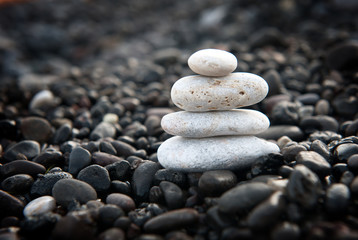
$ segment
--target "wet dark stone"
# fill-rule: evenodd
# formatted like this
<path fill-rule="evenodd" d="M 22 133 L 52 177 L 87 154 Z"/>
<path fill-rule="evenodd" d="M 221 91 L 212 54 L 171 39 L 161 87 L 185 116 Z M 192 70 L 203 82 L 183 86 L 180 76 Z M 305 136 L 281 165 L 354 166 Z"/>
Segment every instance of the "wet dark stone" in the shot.
<path fill-rule="evenodd" d="M 121 216 L 123 217 L 119 217 L 114 223 L 113 226 L 119 228 L 124 229 L 122 230 L 127 230 L 129 227 L 131 223 L 131 220 L 126 216 Z"/>
<path fill-rule="evenodd" d="M 111 182 L 111 191 L 115 193 L 120 193 L 128 195 L 131 195 L 131 186 L 129 182 L 124 182 L 117 180 L 115 180 Z"/>
<path fill-rule="evenodd" d="M 120 157 L 115 156 L 107 153 L 101 152 L 94 152 L 92 155 L 92 160 L 94 164 L 97 164 L 101 166 L 105 166 L 110 165 L 117 162 L 123 161 L 124 159 Z"/>
<path fill-rule="evenodd" d="M 37 157 L 33 159 L 33 161 L 42 165 L 46 167 L 44 168 L 49 168 L 55 165 L 55 166 L 59 166 L 63 164 L 65 159 L 64 158 L 63 154 L 59 151 L 55 149 L 51 148 L 49 148 L 44 151 L 40 153 Z"/>
<path fill-rule="evenodd" d="M 121 208 L 122 209 L 126 212 L 128 212 L 135 209 L 135 203 L 132 198 L 127 195 L 119 193 L 112 193 L 107 196 L 106 201 L 107 204 L 113 204 Z"/>
<path fill-rule="evenodd" d="M 323 142 L 319 140 L 314 140 L 311 145 L 310 150 L 316 152 L 322 156 L 327 160 L 331 159 L 330 158 L 330 152 L 327 145 Z"/>
<path fill-rule="evenodd" d="M 109 173 L 111 180 L 119 180 L 123 181 L 123 180 L 127 179 L 128 176 L 130 171 L 130 165 L 128 161 L 124 160 L 120 160 L 111 164 L 105 166 L 105 167 Z"/>
<path fill-rule="evenodd" d="M 256 32 L 251 36 L 250 37 L 249 41 L 251 44 L 251 48 L 258 48 L 266 46 L 279 46 L 283 47 L 287 45 L 285 38 L 282 33 L 278 29 L 269 27 L 271 28 L 263 28 L 260 30 Z"/>
<path fill-rule="evenodd" d="M 349 124 L 345 130 L 345 135 L 348 136 L 354 136 L 358 135 L 358 119 L 354 121 Z"/>
<path fill-rule="evenodd" d="M 35 238 L 44 238 L 50 234 L 55 225 L 61 218 L 60 214 L 47 213 L 36 217 L 27 218 L 23 221 L 21 223 L 21 231 L 24 235 Z"/>
<path fill-rule="evenodd" d="M 1 176 L 6 177 L 7 177 L 18 174 L 27 174 L 33 176 L 31 177 L 36 177 L 38 173 L 39 174 L 43 174 L 46 170 L 45 167 L 40 164 L 31 161 L 25 160 L 17 160 L 10 162 L 3 165 L 0 169 Z"/>
<path fill-rule="evenodd" d="M 111 183 L 109 174 L 106 168 L 100 166 L 95 164 L 93 164 L 81 170 L 78 174 L 77 179 L 87 183 L 89 184 L 99 193 L 103 192 L 109 189 Z"/>
<path fill-rule="evenodd" d="M 308 140 L 312 142 L 316 140 L 319 140 L 325 143 L 326 144 L 330 143 L 331 141 L 338 140 L 342 138 L 342 136 L 334 132 L 330 131 L 317 131 L 311 134 L 310 133 Z"/>
<path fill-rule="evenodd" d="M 244 228 L 231 227 L 224 229 L 222 232 L 221 239 L 224 240 L 232 240 L 241 239 L 246 240 L 253 239 L 253 234 L 249 228 Z"/>
<path fill-rule="evenodd" d="M 286 144 L 284 148 L 282 149 L 281 150 L 283 156 L 285 160 L 290 162 L 294 161 L 298 153 L 302 152 L 307 150 L 304 146 L 295 142 L 288 142 L 290 143 Z"/>
<path fill-rule="evenodd" d="M 162 191 L 160 187 L 158 186 L 155 186 L 151 187 L 149 194 L 149 201 L 152 202 L 156 203 L 161 202 L 164 198 L 163 192 Z"/>
<path fill-rule="evenodd" d="M 332 171 L 332 175 L 333 175 L 335 179 L 339 179 L 341 178 L 343 173 L 347 171 L 349 171 L 347 164 L 343 163 L 338 163 L 334 165 L 333 164 Z"/>
<path fill-rule="evenodd" d="M 93 200 L 97 199 L 97 195 L 95 190 L 92 186 L 85 182 L 79 180 L 73 179 L 62 179 L 58 181 L 57 181 L 52 190 L 52 195 L 56 200 L 57 203 L 65 207 L 67 207 L 75 201 L 80 202 L 78 203 L 83 204 L 91 200 Z"/>
<path fill-rule="evenodd" d="M 339 45 L 337 45 L 332 48 L 327 52 L 326 59 L 327 64 L 331 69 L 342 70 L 351 70 L 355 69 L 355 62 L 357 61 L 358 57 L 358 44 L 355 42 L 346 42 L 348 43 L 343 43 Z"/>
<path fill-rule="evenodd" d="M 84 168 L 91 164 L 91 153 L 87 150 L 81 147 L 75 147 L 71 152 L 69 158 L 69 173 L 73 175 L 77 175 L 79 171 Z"/>
<path fill-rule="evenodd" d="M 323 177 L 329 174 L 331 170 L 331 166 L 324 157 L 323 157 L 319 154 L 313 151 L 300 151 L 296 156 L 296 160 L 297 164 L 301 164 L 305 166 L 314 172 L 319 176 L 322 178 Z"/>
<path fill-rule="evenodd" d="M 25 156 L 27 158 L 26 159 L 30 160 L 34 158 L 39 155 L 40 151 L 40 146 L 38 142 L 31 140 L 23 140 L 11 146 L 7 149 L 6 149 L 4 154 L 3 156 L 6 161 L 13 161 L 18 159 L 22 159 L 21 155 Z"/>
<path fill-rule="evenodd" d="M 144 225 L 144 231 L 147 232 L 159 233 L 163 232 L 167 232 L 172 230 L 179 229 L 192 226 L 199 221 L 199 213 L 195 209 L 187 208 L 182 208 L 184 209 L 174 210 L 161 214 L 148 220 Z"/>
<path fill-rule="evenodd" d="M 193 240 L 193 238 L 187 234 L 181 231 L 172 231 L 170 232 L 165 235 L 165 239 L 170 240 L 180 240 L 178 239 L 185 240 Z"/>
<path fill-rule="evenodd" d="M 327 188 L 325 203 L 326 210 L 331 214 L 338 215 L 344 215 L 346 212 L 349 204 L 350 194 L 349 188 L 345 185 L 341 183 L 336 183 L 331 185 L 330 185 L 328 189 Z"/>
<path fill-rule="evenodd" d="M 166 181 L 162 181 L 159 185 L 159 186 L 163 193 L 164 198 L 166 205 L 169 209 L 177 209 L 183 206 L 184 204 L 184 200 L 183 191 L 175 184 L 171 182 Z"/>
<path fill-rule="evenodd" d="M 337 157 L 339 162 L 344 162 L 346 163 L 349 158 L 353 155 L 358 154 L 358 144 L 352 143 L 345 143 L 347 144 L 342 144 L 337 147 L 334 152 L 334 155 Z"/>
<path fill-rule="evenodd" d="M 168 169 L 161 169 L 157 171 L 154 177 L 154 185 L 160 185 L 158 184 L 162 181 L 168 181 L 174 183 L 183 188 L 184 187 L 187 185 L 187 177 L 184 173 L 175 171 Z"/>
<path fill-rule="evenodd" d="M 358 112 L 358 98 L 353 96 L 351 96 L 344 94 L 342 94 L 335 97 L 332 104 L 334 110 L 341 116 L 350 117 L 350 118 L 355 116 L 354 115 Z"/>
<path fill-rule="evenodd" d="M 283 222 L 274 228 L 274 229 L 271 233 L 271 238 L 274 240 L 283 240 L 285 239 L 296 240 L 300 239 L 300 235 L 301 235 L 299 226 L 297 224 L 288 222 Z"/>
<path fill-rule="evenodd" d="M 299 110 L 302 104 L 298 103 L 300 102 L 295 102 L 283 101 L 274 106 L 271 113 L 272 123 L 278 125 L 294 125 L 298 123 L 300 118 L 299 114 Z"/>
<path fill-rule="evenodd" d="M 56 182 L 62 179 L 68 179 L 72 178 L 72 175 L 66 172 L 58 171 L 60 172 L 50 172 L 44 175 L 38 175 L 37 179 L 36 180 L 33 184 L 30 191 L 31 195 L 38 197 L 39 196 L 52 195 L 52 189 Z"/>
<path fill-rule="evenodd" d="M 217 170 L 215 171 L 210 171 L 204 172 L 202 176 L 200 177 L 198 185 L 199 187 L 200 192 L 206 196 L 219 196 L 223 193 L 235 186 L 237 183 L 237 178 L 235 174 L 231 171 L 227 170 Z"/>
<path fill-rule="evenodd" d="M 303 207 L 309 209 L 313 208 L 317 203 L 318 198 L 321 194 L 322 186 L 320 181 L 316 174 L 309 169 L 303 165 L 296 165 L 293 172 L 291 173 L 287 187 L 287 192 L 288 196 L 291 200 L 291 201 L 299 203 Z"/>
<path fill-rule="evenodd" d="M 280 176 L 281 175 L 284 178 L 288 178 L 290 175 L 294 170 L 292 167 L 286 165 L 282 165 L 284 166 L 281 166 L 278 172 Z"/>
<path fill-rule="evenodd" d="M 132 155 L 136 152 L 136 149 L 132 146 L 127 143 L 120 141 L 112 141 L 111 143 L 116 150 L 117 152 L 117 156 L 123 157 L 126 158 Z"/>
<path fill-rule="evenodd" d="M 318 94 L 314 93 L 306 93 L 308 94 L 303 94 L 297 97 L 296 100 L 300 102 L 305 105 L 314 105 L 320 100 L 320 96 Z"/>
<path fill-rule="evenodd" d="M 354 154 L 350 156 L 347 161 L 348 168 L 353 172 L 356 173 L 358 173 L 358 154 Z"/>
<path fill-rule="evenodd" d="M 309 117 L 306 117 L 302 120 L 300 122 L 300 127 L 305 133 L 310 134 L 316 131 L 328 131 L 337 132 L 339 128 L 339 123 L 333 117 L 325 116 L 313 116 Z"/>
<path fill-rule="evenodd" d="M 144 201 L 148 198 L 150 188 L 151 188 L 155 173 L 159 170 L 160 166 L 158 163 L 150 162 L 151 161 L 146 161 L 138 166 L 133 174 L 132 180 L 132 184 L 133 192 L 135 196 L 135 200 Z"/>
<path fill-rule="evenodd" d="M 340 179 L 340 183 L 342 183 L 348 186 L 350 186 L 350 185 L 353 181 L 355 176 L 354 175 L 351 171 L 345 171 L 342 175 Z"/>
<path fill-rule="evenodd" d="M 272 194 L 273 190 L 270 186 L 261 182 L 254 182 L 252 183 L 245 183 L 237 186 L 229 190 L 222 195 L 219 199 L 218 204 L 220 211 L 227 213 L 234 213 L 236 212 L 243 213 L 247 212 L 261 202 L 268 198 Z"/>
<path fill-rule="evenodd" d="M 77 147 L 81 146 L 80 145 L 78 142 L 72 141 L 67 141 L 63 143 L 60 146 L 60 150 L 63 154 L 70 153 Z"/>
<path fill-rule="evenodd" d="M 0 190 L 0 209 L 1 207 L 0 217 L 12 216 L 21 217 L 23 212 L 24 204 L 23 202 L 14 196 L 2 190 Z"/>
<path fill-rule="evenodd" d="M 355 198 L 358 196 L 358 177 L 355 177 L 351 183 L 350 185 L 350 189 L 352 194 Z"/>
<path fill-rule="evenodd" d="M 251 176 L 253 177 L 266 174 L 267 175 L 274 175 L 278 173 L 278 168 L 284 164 L 284 159 L 281 153 L 273 153 L 262 157 L 257 160 L 251 167 Z"/>
<path fill-rule="evenodd" d="M 283 136 L 286 136 L 295 141 L 299 141 L 303 140 L 304 136 L 304 134 L 300 128 L 296 126 L 288 125 L 280 125 L 276 126 L 272 126 L 262 133 L 255 135 L 261 138 L 277 140 Z"/>
<path fill-rule="evenodd" d="M 106 228 L 112 227 L 116 219 L 124 215 L 124 213 L 122 209 L 116 205 L 110 204 L 106 204 L 106 205 L 99 208 L 98 213 L 98 221 L 101 227 Z"/>
<path fill-rule="evenodd" d="M 64 124 L 59 128 L 57 129 L 54 135 L 53 140 L 54 144 L 60 144 L 65 142 L 70 139 L 70 138 L 72 131 L 72 126 L 68 124 Z"/>
<path fill-rule="evenodd" d="M 119 228 L 111 228 L 107 229 L 98 235 L 97 240 L 124 240 L 126 239 L 125 234 L 123 230 Z"/>
<path fill-rule="evenodd" d="M 249 213 L 248 218 L 248 226 L 252 229 L 257 230 L 262 229 L 266 229 L 276 224 L 279 219 L 281 215 L 285 210 L 286 205 L 286 201 L 285 197 L 283 193 L 278 191 L 273 194 L 266 200 L 258 205 Z"/>
<path fill-rule="evenodd" d="M 15 193 L 24 193 L 28 191 L 31 187 L 34 181 L 34 180 L 30 175 L 24 174 L 17 174 L 3 180 L 1 183 L 1 185 L 2 189 L 8 192 Z"/>
<path fill-rule="evenodd" d="M 95 240 L 95 228 L 88 223 L 86 223 L 86 220 L 83 220 L 71 215 L 67 215 L 67 216 L 62 217 L 57 223 L 55 227 L 52 232 L 52 239 L 57 240 L 61 240 L 65 239 L 72 240 L 82 239 L 91 240 Z"/>
<path fill-rule="evenodd" d="M 53 133 L 52 127 L 51 125 L 46 119 L 38 117 L 26 117 L 21 120 L 20 127 L 21 132 L 25 139 L 29 140 L 33 140 L 42 143 L 46 142 L 52 137 Z"/>
<path fill-rule="evenodd" d="M 115 126 L 111 123 L 107 122 L 100 122 L 91 133 L 90 136 L 90 140 L 92 140 L 94 141 L 99 139 L 108 137 L 110 138 L 114 138 L 116 134 L 116 130 Z"/>
<path fill-rule="evenodd" d="M 269 97 L 275 95 L 282 93 L 283 86 L 280 74 L 274 69 L 271 69 L 264 73 L 262 77 L 265 79 L 268 84 L 269 88 L 269 92 L 267 96 Z"/>

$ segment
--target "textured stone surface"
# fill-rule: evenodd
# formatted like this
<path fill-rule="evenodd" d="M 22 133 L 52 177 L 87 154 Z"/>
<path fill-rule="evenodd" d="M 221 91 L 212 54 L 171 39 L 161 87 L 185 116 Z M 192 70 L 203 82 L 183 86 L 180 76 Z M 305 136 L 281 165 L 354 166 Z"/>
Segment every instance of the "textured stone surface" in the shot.
<path fill-rule="evenodd" d="M 201 75 L 210 76 L 225 76 L 229 74 L 235 70 L 237 66 L 237 60 L 235 56 L 229 52 L 217 49 L 204 49 L 196 52 L 191 55 L 188 60 L 188 64 L 191 70 L 196 73 Z"/>
<path fill-rule="evenodd" d="M 169 139 L 160 146 L 157 153 L 159 162 L 166 168 L 181 171 L 193 172 L 200 171 L 224 169 L 237 169 L 249 167 L 258 157 L 271 153 L 279 152 L 278 146 L 274 144 L 252 136 L 236 136 L 214 137 L 198 139 L 177 136 Z"/>
<path fill-rule="evenodd" d="M 227 110 L 252 105 L 259 102 L 264 99 L 268 92 L 268 85 L 264 79 L 254 74 L 238 72 L 239 73 L 233 73 L 223 77 L 207 77 L 195 75 L 182 78 L 175 82 L 171 90 L 171 97 L 174 104 L 180 108 L 189 111 L 198 112 L 216 110 Z"/>
<path fill-rule="evenodd" d="M 163 117 L 161 124 L 163 129 L 169 134 L 187 137 L 198 138 L 214 136 L 233 135 L 251 135 L 260 133 L 266 130 L 270 124 L 269 119 L 262 113 L 254 110 L 242 109 L 237 110 L 206 112 L 190 112 L 182 111 L 169 114 Z"/>

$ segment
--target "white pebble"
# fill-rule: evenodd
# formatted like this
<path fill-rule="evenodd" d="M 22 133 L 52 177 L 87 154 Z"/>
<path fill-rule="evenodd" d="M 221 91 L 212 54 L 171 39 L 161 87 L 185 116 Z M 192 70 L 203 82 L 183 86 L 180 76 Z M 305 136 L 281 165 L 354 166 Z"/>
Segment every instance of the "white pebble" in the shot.
<path fill-rule="evenodd" d="M 56 203 L 55 199 L 51 196 L 43 196 L 33 200 L 26 205 L 23 211 L 24 216 L 29 217 L 37 216 L 50 212 L 55 209 L 56 205 Z"/>
<path fill-rule="evenodd" d="M 30 102 L 29 106 L 30 110 L 32 110 L 44 107 L 50 107 L 54 104 L 55 98 L 52 92 L 48 90 L 42 90 L 34 95 Z"/>
<path fill-rule="evenodd" d="M 117 123 L 119 119 L 118 115 L 117 115 L 113 113 L 108 113 L 106 114 L 105 114 L 103 118 L 103 122 L 113 123 L 113 124 Z"/>
<path fill-rule="evenodd" d="M 268 92 L 268 86 L 265 80 L 259 76 L 251 73 L 233 73 L 224 77 L 206 77 L 198 75 L 184 77 L 175 82 L 171 90 L 171 97 L 174 104 L 184 110 L 197 112 L 217 110 L 227 110 L 255 104 L 264 99 Z"/>
<path fill-rule="evenodd" d="M 217 49 L 204 49 L 196 52 L 190 56 L 188 60 L 188 64 L 191 70 L 196 73 L 201 75 L 208 76 L 225 76 L 229 74 L 235 70 L 237 66 L 237 60 L 235 56 L 229 52 Z"/>
<path fill-rule="evenodd" d="M 275 144 L 253 136 L 231 136 L 200 138 L 186 138 L 178 136 L 175 136 L 162 143 L 157 152 L 159 162 L 163 167 L 177 171 L 192 172 L 198 172 L 210 170 L 217 170 L 221 169 L 234 170 L 241 169 L 249 167 L 260 157 L 266 154 L 279 152 L 279 147 Z"/>
<path fill-rule="evenodd" d="M 186 137 L 198 138 L 215 136 L 232 135 L 252 135 L 260 133 L 264 131 L 268 128 L 270 123 L 267 116 L 258 111 L 245 109 L 240 109 L 238 110 L 219 111 L 211 112 L 190 112 L 182 111 L 169 114 L 163 117 L 161 123 L 163 130 L 172 135 L 176 135 Z"/>

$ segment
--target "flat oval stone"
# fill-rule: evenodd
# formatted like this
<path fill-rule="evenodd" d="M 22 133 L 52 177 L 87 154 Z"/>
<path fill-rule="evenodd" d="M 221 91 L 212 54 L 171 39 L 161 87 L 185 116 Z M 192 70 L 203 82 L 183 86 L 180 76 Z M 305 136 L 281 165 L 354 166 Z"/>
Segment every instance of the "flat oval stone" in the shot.
<path fill-rule="evenodd" d="M 237 60 L 235 56 L 229 52 L 223 50 L 215 49 L 204 49 L 196 52 L 191 55 L 188 60 L 188 64 L 190 69 L 194 72 L 201 75 L 210 76 L 225 76 L 229 74 L 235 70 L 237 66 Z"/>
<path fill-rule="evenodd" d="M 212 137 L 199 139 L 193 138 L 186 138 L 178 136 L 175 136 L 162 143 L 157 152 L 159 162 L 163 167 L 178 171 L 193 172 L 224 169 L 229 170 L 246 168 L 251 166 L 257 158 L 272 153 L 279 152 L 279 147 L 275 144 L 266 141 L 253 136 L 234 136 Z"/>
<path fill-rule="evenodd" d="M 5 216 L 21 216 L 24 207 L 24 203 L 20 200 L 14 196 L 4 191 L 0 190 L 0 210 L 1 208 L 0 216 L 1 218 Z"/>
<path fill-rule="evenodd" d="M 186 137 L 199 138 L 215 136 L 234 135 L 251 135 L 260 133 L 268 129 L 270 123 L 268 118 L 260 112 L 254 110 L 242 109 L 235 109 L 235 110 L 208 112 L 190 112 L 182 111 L 169 114 L 163 117 L 161 123 L 163 130 L 170 134 Z"/>
<path fill-rule="evenodd" d="M 51 196 L 43 196 L 33 200 L 26 205 L 23 211 L 24 216 L 28 217 L 37 216 L 50 212 L 56 208 L 56 203 L 55 199 Z"/>
<path fill-rule="evenodd" d="M 268 92 L 268 85 L 264 79 L 252 73 L 232 73 L 223 77 L 208 77 L 197 75 L 189 76 L 182 78 L 175 82 L 171 90 L 171 99 L 176 106 L 184 110 L 189 111 L 198 112 L 218 110 L 227 110 L 252 105 L 257 103 L 264 99 Z"/>
<path fill-rule="evenodd" d="M 23 140 L 13 145 L 6 150 L 3 157 L 8 161 L 12 161 L 17 160 L 19 155 L 23 155 L 27 157 L 26 158 L 30 160 L 36 157 L 40 152 L 40 145 L 38 142 L 30 140 Z"/>

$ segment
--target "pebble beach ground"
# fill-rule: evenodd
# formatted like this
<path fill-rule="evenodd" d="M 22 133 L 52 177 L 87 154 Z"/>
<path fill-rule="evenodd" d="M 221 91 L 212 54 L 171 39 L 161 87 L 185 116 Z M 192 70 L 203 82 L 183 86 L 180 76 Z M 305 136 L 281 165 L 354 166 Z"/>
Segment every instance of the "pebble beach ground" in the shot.
<path fill-rule="evenodd" d="M 71 239 L 103 240 L 120 239 L 154 240 L 169 239 L 221 240 L 238 239 L 358 239 L 358 37 L 358 3 L 349 0 L 313 1 L 282 0 L 278 1 L 174 1 L 51 1 L 39 0 L 0 4 L 0 239 Z M 258 136 L 278 144 L 280 152 L 262 157 L 250 168 L 234 171 L 223 170 L 198 173 L 182 173 L 164 169 L 157 161 L 157 148 L 171 136 L 161 129 L 160 120 L 164 115 L 178 111 L 170 98 L 170 89 L 177 79 L 193 74 L 187 64 L 188 56 L 202 48 L 216 48 L 232 52 L 238 59 L 237 72 L 250 72 L 263 77 L 271 88 L 265 100 L 247 108 L 257 110 L 267 115 L 271 123 L 270 129 Z"/>

